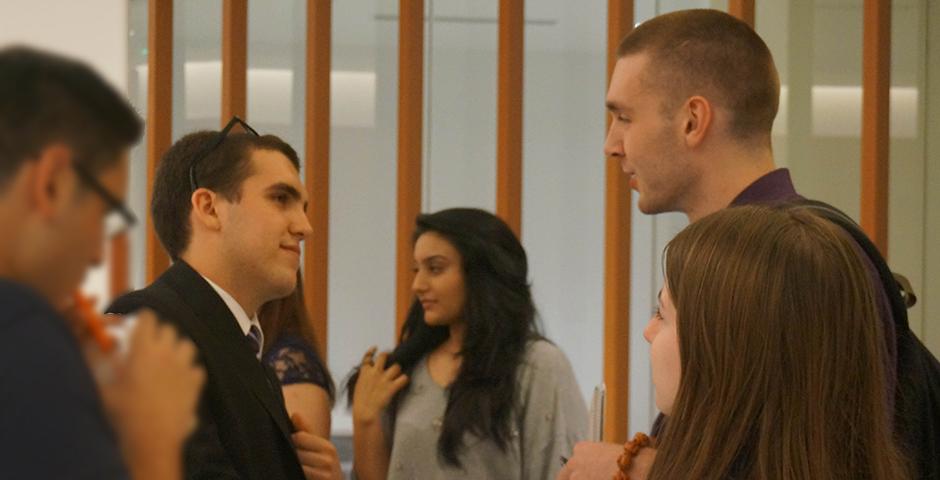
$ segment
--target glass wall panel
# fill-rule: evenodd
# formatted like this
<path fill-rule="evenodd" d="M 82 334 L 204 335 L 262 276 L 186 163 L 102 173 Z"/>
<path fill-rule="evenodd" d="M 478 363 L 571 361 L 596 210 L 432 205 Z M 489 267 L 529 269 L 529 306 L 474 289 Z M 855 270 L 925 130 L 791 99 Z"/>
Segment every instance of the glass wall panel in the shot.
<path fill-rule="evenodd" d="M 456 206 L 475 207 L 495 211 L 497 67 L 498 29 L 498 0 L 465 1 L 459 0 L 429 0 L 425 14 L 430 24 L 426 41 L 426 97 L 425 174 L 423 202 L 426 211 L 433 211 Z"/>
<path fill-rule="evenodd" d="M 196 2 L 175 2 L 173 11 L 174 21 L 173 55 L 174 59 L 173 106 L 173 142 L 193 131 L 205 129 L 216 130 L 220 129 L 221 105 L 221 56 L 222 0 L 204 0 Z"/>
<path fill-rule="evenodd" d="M 775 146 L 785 144 L 776 155 L 779 164 L 790 168 L 796 187 L 803 195 L 825 201 L 841 208 L 858 220 L 860 209 L 860 164 L 862 49 L 862 0 L 840 1 L 789 2 L 787 24 L 766 17 L 765 8 L 788 8 L 783 3 L 761 4 L 757 11 L 758 18 L 757 31 L 786 27 L 785 46 L 769 44 L 775 59 L 786 58 L 785 68 L 780 68 L 782 99 L 780 113 L 775 124 L 774 136 Z"/>
<path fill-rule="evenodd" d="M 926 131 L 924 120 L 926 102 L 927 36 L 927 2 L 912 0 L 895 0 L 892 4 L 891 46 L 890 133 L 890 159 L 888 255 L 892 268 L 908 278 L 921 299 L 938 296 L 926 294 L 927 267 L 925 237 L 927 222 L 925 217 L 929 203 L 926 203 L 927 178 Z M 925 302 L 921 302 L 908 311 L 911 329 L 923 338 L 929 326 L 924 323 Z M 940 350 L 936 344 L 934 351 Z"/>
<path fill-rule="evenodd" d="M 398 49 L 398 2 L 378 1 L 333 2 L 330 220 L 329 365 L 335 379 L 340 382 L 372 344 L 386 350 L 394 347 L 395 309 L 395 234 L 397 155 Z M 351 418 L 344 401 L 337 401 L 333 423 L 334 435 L 351 434 Z"/>
<path fill-rule="evenodd" d="M 277 135 L 289 143 L 303 159 L 304 145 L 305 106 L 306 2 L 302 0 L 249 0 L 248 6 L 247 89 L 246 119 L 260 133 Z"/>
<path fill-rule="evenodd" d="M 584 397 L 589 402 L 594 386 L 602 381 L 603 359 L 604 277 L 604 158 L 602 150 L 606 116 L 603 98 L 606 82 L 606 2 L 575 3 L 558 0 L 526 2 L 524 83 L 523 184 L 522 239 L 528 254 L 533 292 L 545 334 L 565 352 L 571 362 Z"/>
<path fill-rule="evenodd" d="M 925 274 L 921 299 L 924 311 L 920 322 L 923 326 L 922 337 L 935 356 L 940 357 L 940 5 L 936 2 L 922 2 L 927 11 L 922 15 L 925 19 L 927 48 L 924 57 L 925 70 L 922 79 L 924 89 L 923 118 L 925 153 L 925 179 L 926 185 L 924 198 L 925 210 L 924 220 L 925 226 L 925 253 L 923 259 Z"/>

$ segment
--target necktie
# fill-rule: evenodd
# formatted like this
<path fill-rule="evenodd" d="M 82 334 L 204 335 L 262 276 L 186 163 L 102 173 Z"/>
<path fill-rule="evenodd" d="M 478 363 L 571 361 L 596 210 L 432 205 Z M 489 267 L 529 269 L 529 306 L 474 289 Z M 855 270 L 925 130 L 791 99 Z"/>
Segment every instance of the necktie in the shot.
<path fill-rule="evenodd" d="M 246 336 L 246 340 L 247 339 L 252 352 L 256 357 L 260 357 L 262 347 L 261 338 L 261 331 L 256 325 L 252 324 Z"/>

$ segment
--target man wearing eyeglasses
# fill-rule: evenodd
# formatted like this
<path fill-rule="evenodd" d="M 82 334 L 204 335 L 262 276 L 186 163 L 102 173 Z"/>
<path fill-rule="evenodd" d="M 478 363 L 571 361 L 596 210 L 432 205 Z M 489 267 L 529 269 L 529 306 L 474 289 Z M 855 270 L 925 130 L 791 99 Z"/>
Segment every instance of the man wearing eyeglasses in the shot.
<path fill-rule="evenodd" d="M 263 339 L 257 313 L 264 303 L 290 295 L 296 287 L 302 241 L 313 231 L 306 216 L 307 194 L 299 176 L 299 160 L 295 150 L 276 136 L 259 134 L 236 117 L 223 130 L 195 132 L 177 141 L 162 158 L 155 177 L 151 207 L 155 230 L 174 264 L 149 287 L 120 298 L 109 308 L 118 314 L 149 306 L 169 319 L 196 344 L 209 378 L 202 400 L 197 431 L 186 452 L 187 478 L 288 479 L 341 477 L 336 449 L 327 441 L 302 432 L 294 433 L 276 376 L 259 361 Z"/>
<path fill-rule="evenodd" d="M 159 325 L 151 312 L 141 312 L 126 357 L 111 359 L 114 375 L 95 384 L 90 361 L 83 353 L 82 325 L 63 314 L 89 266 L 100 262 L 108 230 L 130 225 L 135 220 L 123 203 L 128 169 L 128 148 L 139 139 L 142 123 L 124 99 L 86 65 L 61 57 L 21 47 L 0 50 L 0 226 L 0 339 L 0 478 L 141 479 L 172 479 L 181 477 L 182 444 L 192 428 L 198 395 L 204 379 L 204 371 L 194 364 L 195 349 L 190 341 L 178 339 L 171 326 Z"/>

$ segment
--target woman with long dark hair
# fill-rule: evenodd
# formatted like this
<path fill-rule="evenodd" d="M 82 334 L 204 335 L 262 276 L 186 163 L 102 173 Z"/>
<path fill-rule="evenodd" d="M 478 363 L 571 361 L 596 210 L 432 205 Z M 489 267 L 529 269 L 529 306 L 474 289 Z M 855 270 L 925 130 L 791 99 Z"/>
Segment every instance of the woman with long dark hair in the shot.
<path fill-rule="evenodd" d="M 515 235 L 502 220 L 483 210 L 458 208 L 418 216 L 414 238 L 415 277 L 412 286 L 415 296 L 397 348 L 390 354 L 375 355 L 375 348 L 367 352 L 358 370 L 348 381 L 354 428 L 354 469 L 359 479 L 433 479 L 437 478 L 550 479 L 561 467 L 561 456 L 568 454 L 587 429 L 586 409 L 569 363 L 563 353 L 539 334 L 529 283 L 526 253 Z"/>
<path fill-rule="evenodd" d="M 728 208 L 691 224 L 670 242 L 665 253 L 665 283 L 659 295 L 659 307 L 643 333 L 650 346 L 656 406 L 667 416 L 663 430 L 648 448 L 642 435 L 625 446 L 618 478 L 645 479 L 855 479 L 892 480 L 910 478 L 892 434 L 886 395 L 885 344 L 873 285 L 858 248 L 844 230 L 802 207 L 750 207 Z"/>

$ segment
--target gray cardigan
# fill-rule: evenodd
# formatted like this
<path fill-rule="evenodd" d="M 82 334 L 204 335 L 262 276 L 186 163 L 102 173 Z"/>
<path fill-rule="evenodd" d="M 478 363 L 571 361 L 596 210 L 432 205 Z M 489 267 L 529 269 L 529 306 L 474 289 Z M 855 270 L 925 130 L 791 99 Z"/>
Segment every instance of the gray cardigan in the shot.
<path fill-rule="evenodd" d="M 388 480 L 421 479 L 451 479 L 455 478 L 531 480 L 554 479 L 561 467 L 561 456 L 569 457 L 575 443 L 586 438 L 587 424 L 587 411 L 570 364 L 562 351 L 547 341 L 539 340 L 528 344 L 519 375 L 519 403 L 513 414 L 513 440 L 504 453 L 491 441 L 466 433 L 460 459 L 464 469 L 457 469 L 443 462 L 437 455 L 437 444 L 441 421 L 446 407 L 447 391 L 431 379 L 425 358 L 419 361 L 412 372 L 410 386 L 399 406 L 394 433 L 388 431 L 391 442 Z M 473 416 L 479 412 L 465 412 Z"/>

